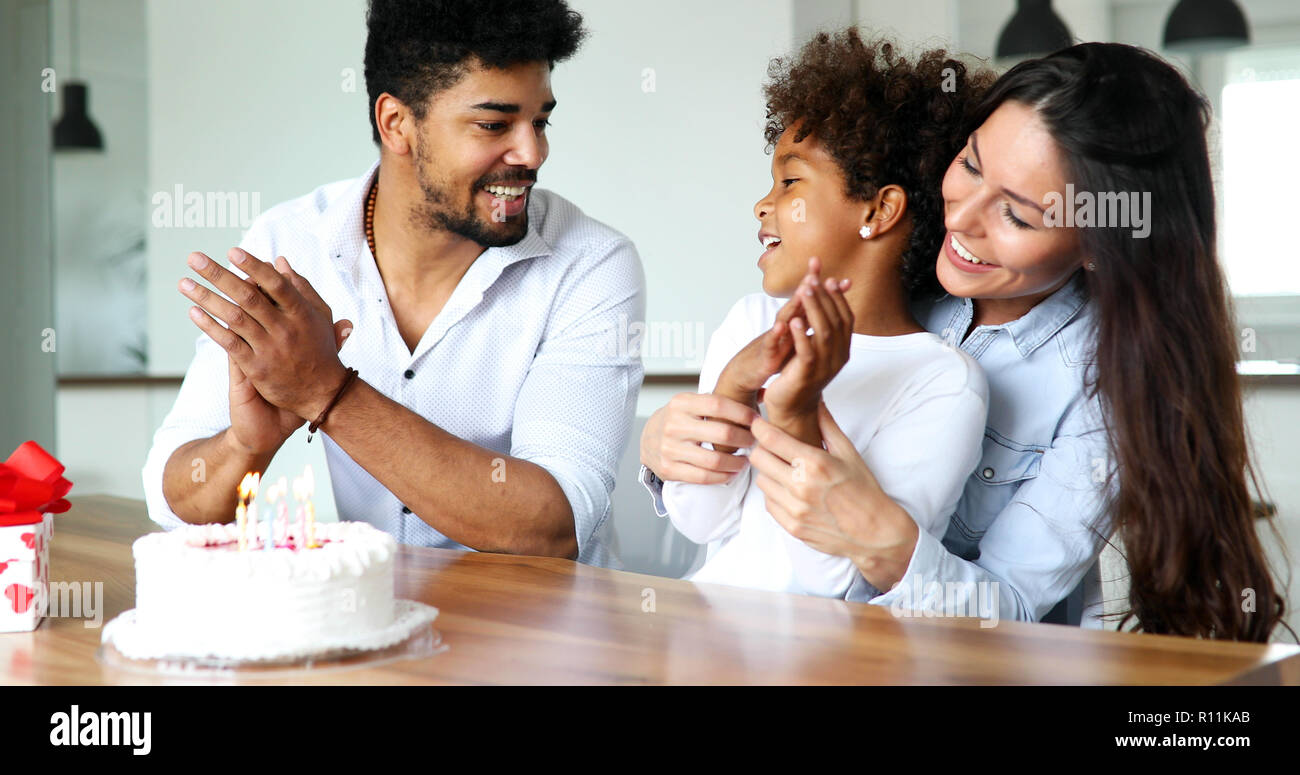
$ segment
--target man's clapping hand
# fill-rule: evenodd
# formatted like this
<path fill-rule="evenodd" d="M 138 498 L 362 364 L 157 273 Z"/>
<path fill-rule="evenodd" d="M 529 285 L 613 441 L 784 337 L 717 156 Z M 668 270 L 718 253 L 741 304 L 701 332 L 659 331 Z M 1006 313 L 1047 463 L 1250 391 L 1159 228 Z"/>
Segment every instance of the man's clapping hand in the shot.
<path fill-rule="evenodd" d="M 274 266 L 236 248 L 228 253 L 233 263 L 248 274 L 248 280 L 239 277 L 201 253 L 191 254 L 188 264 L 228 298 L 186 278 L 180 282 L 180 292 L 199 306 L 190 309 L 191 320 L 229 354 L 231 429 L 227 439 L 240 451 L 251 455 L 273 452 L 302 424 L 324 408 L 347 374 L 337 354 L 353 325 L 348 320 L 332 321 L 332 311 L 305 279 L 298 275 L 282 256 Z"/>

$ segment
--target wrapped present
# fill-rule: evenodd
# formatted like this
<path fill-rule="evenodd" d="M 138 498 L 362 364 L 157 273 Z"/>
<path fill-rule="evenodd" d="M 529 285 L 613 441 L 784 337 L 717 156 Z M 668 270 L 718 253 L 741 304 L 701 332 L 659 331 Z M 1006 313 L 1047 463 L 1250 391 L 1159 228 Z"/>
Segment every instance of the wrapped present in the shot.
<path fill-rule="evenodd" d="M 48 612 L 48 561 L 53 522 L 51 514 L 66 512 L 70 504 L 64 499 L 71 487 L 71 482 L 62 477 L 65 467 L 33 441 L 21 445 L 0 467 L 0 602 L 0 632 L 27 631 L 34 630 Z"/>
<path fill-rule="evenodd" d="M 43 514 L 39 524 L 0 526 L 0 596 L 0 632 L 32 631 L 48 613 L 48 556 L 53 520 L 51 514 Z"/>

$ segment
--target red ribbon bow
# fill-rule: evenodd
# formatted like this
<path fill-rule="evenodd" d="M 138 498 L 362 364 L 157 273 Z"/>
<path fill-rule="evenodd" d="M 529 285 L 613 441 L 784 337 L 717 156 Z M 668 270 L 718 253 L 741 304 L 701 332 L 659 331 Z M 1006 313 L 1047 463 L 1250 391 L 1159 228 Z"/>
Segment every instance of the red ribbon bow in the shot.
<path fill-rule="evenodd" d="M 18 447 L 6 462 L 0 465 L 0 527 L 41 523 L 44 513 L 64 513 L 71 507 L 63 498 L 70 490 L 73 483 L 62 477 L 65 467 L 33 441 L 27 441 Z"/>

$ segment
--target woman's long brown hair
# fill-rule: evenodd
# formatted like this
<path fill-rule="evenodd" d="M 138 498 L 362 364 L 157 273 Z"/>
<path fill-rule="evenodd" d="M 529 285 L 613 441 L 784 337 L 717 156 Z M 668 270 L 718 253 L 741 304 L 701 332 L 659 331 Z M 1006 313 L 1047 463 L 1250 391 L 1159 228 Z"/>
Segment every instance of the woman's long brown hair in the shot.
<path fill-rule="evenodd" d="M 1149 195 L 1148 234 L 1142 237 L 1130 214 L 1130 225 L 1078 229 L 1082 252 L 1096 267 L 1085 275 L 1097 322 L 1097 351 L 1087 387 L 1100 397 L 1113 457 L 1106 516 L 1122 538 L 1130 571 L 1129 606 L 1120 627 L 1132 619 L 1145 632 L 1266 642 L 1286 609 L 1256 532 L 1251 486 L 1260 493 L 1260 481 L 1251 463 L 1243 413 L 1236 330 L 1230 296 L 1216 255 L 1215 206 L 1206 139 L 1211 107 L 1174 68 L 1147 51 L 1119 44 L 1087 43 L 1017 65 L 996 81 L 976 115 L 977 127 L 1006 99 L 1032 106 L 1062 151 L 1075 191 Z"/>

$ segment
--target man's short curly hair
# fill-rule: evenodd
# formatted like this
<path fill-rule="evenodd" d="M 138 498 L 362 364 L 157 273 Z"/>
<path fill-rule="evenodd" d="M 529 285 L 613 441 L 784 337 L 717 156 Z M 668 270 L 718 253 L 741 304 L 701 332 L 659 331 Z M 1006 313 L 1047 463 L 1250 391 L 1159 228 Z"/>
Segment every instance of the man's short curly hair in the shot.
<path fill-rule="evenodd" d="M 545 61 L 551 66 L 574 55 L 586 36 L 581 15 L 568 7 L 564 0 L 369 0 L 364 65 L 373 137 L 377 144 L 380 140 L 374 114 L 375 103 L 382 93 L 390 93 L 412 109 L 417 119 L 424 119 L 429 99 L 435 92 L 451 87 L 465 75 L 471 63 L 493 68 L 503 68 L 526 62 Z"/>
<path fill-rule="evenodd" d="M 863 40 L 855 27 L 832 34 L 819 33 L 793 58 L 776 58 L 769 65 L 765 93 L 768 114 L 764 133 L 769 153 L 787 127 L 798 125 L 796 143 L 812 134 L 841 168 L 846 180 L 846 196 L 863 202 L 875 196 L 881 186 L 893 184 L 904 188 L 913 223 L 910 241 L 902 256 L 902 280 L 912 297 L 942 292 L 936 277 L 936 260 L 945 231 L 941 183 L 947 168 L 967 140 L 975 107 L 995 79 L 991 71 L 970 69 L 943 50 L 928 50 L 913 59 L 904 58 L 887 40 Z"/>

